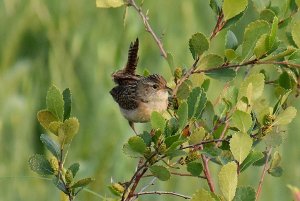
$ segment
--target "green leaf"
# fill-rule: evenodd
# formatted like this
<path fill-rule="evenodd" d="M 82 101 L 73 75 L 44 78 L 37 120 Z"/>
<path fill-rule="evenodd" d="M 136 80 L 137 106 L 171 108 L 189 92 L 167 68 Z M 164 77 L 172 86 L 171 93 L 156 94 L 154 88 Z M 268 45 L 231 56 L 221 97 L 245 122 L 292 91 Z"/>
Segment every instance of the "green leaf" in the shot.
<path fill-rule="evenodd" d="M 256 196 L 256 192 L 255 192 L 254 188 L 250 187 L 238 187 L 236 191 L 235 197 L 234 197 L 233 201 L 255 201 Z"/>
<path fill-rule="evenodd" d="M 268 147 L 278 147 L 282 144 L 283 140 L 282 134 L 278 133 L 273 131 L 273 132 L 267 134 L 263 139 L 265 143 Z"/>
<path fill-rule="evenodd" d="M 63 91 L 62 96 L 63 94 L 64 106 L 64 120 L 68 119 L 70 117 L 71 111 L 71 107 L 72 101 L 71 92 L 69 88 L 67 88 Z"/>
<path fill-rule="evenodd" d="M 213 104 L 209 101 L 206 103 L 206 107 L 204 109 L 202 116 L 200 120 L 201 120 L 201 122 L 206 130 L 211 131 L 213 130 L 214 124 L 214 119 L 215 113 Z"/>
<path fill-rule="evenodd" d="M 241 13 L 230 19 L 226 21 L 222 29 L 224 29 L 236 24 L 242 17 L 243 16 L 245 12 L 241 12 Z"/>
<path fill-rule="evenodd" d="M 228 61 L 232 61 L 238 57 L 238 56 L 234 50 L 232 49 L 226 49 L 224 53 L 226 58 Z"/>
<path fill-rule="evenodd" d="M 210 0 L 210 6 L 213 11 L 217 14 L 219 14 L 222 8 L 222 0 Z"/>
<path fill-rule="evenodd" d="M 283 171 L 282 167 L 278 166 L 278 167 L 271 169 L 268 170 L 268 173 L 273 176 L 275 177 L 279 177 L 282 176 L 283 172 Z"/>
<path fill-rule="evenodd" d="M 108 187 L 108 188 L 112 194 L 116 196 L 121 197 L 125 189 L 121 184 L 117 183 L 113 183 L 109 186 Z M 111 201 L 109 200 L 103 200 L 106 201 Z M 116 201 L 117 201 L 117 199 L 115 200 Z M 113 201 L 114 201 L 114 200 L 110 200 Z"/>
<path fill-rule="evenodd" d="M 54 121 L 49 124 L 49 128 L 50 132 L 51 132 L 57 136 L 58 136 L 59 129 L 63 126 L 63 122 L 59 121 Z"/>
<path fill-rule="evenodd" d="M 61 155 L 60 153 L 60 149 L 59 145 L 46 134 L 41 134 L 40 139 L 42 142 L 51 153 L 58 159 L 60 159 Z"/>
<path fill-rule="evenodd" d="M 182 143 L 186 142 L 186 139 L 181 140 L 181 139 L 177 141 L 175 141 L 169 145 L 169 146 L 166 152 L 166 155 L 168 155 L 175 150 L 178 146 L 184 144 Z"/>
<path fill-rule="evenodd" d="M 199 62 L 199 64 L 197 68 L 198 69 L 206 69 L 220 67 L 223 63 L 224 61 L 222 57 L 216 54 L 209 54 L 205 55 Z"/>
<path fill-rule="evenodd" d="M 37 118 L 40 123 L 46 130 L 50 130 L 49 127 L 50 123 L 58 120 L 50 111 L 46 110 L 42 110 L 37 113 Z"/>
<path fill-rule="evenodd" d="M 43 176 L 46 175 L 51 175 L 55 172 L 54 171 L 52 168 L 50 162 L 42 155 L 36 154 L 32 156 L 29 159 L 28 163 L 32 171 L 36 172 L 38 174 Z"/>
<path fill-rule="evenodd" d="M 174 60 L 173 56 L 169 51 L 167 54 L 167 61 L 169 65 L 171 72 L 174 72 L 175 68 Z"/>
<path fill-rule="evenodd" d="M 237 110 L 233 113 L 232 118 L 232 126 L 233 126 L 239 129 L 241 132 L 246 133 L 250 128 L 252 124 L 252 119 L 250 114 L 239 110 Z"/>
<path fill-rule="evenodd" d="M 66 189 L 66 185 L 57 177 L 54 177 L 52 181 L 57 188 L 66 194 L 68 194 L 69 193 L 67 187 Z"/>
<path fill-rule="evenodd" d="M 270 34 L 269 41 L 269 48 L 267 49 L 271 49 L 275 43 L 278 29 L 278 18 L 275 16 L 273 20 Z"/>
<path fill-rule="evenodd" d="M 176 95 L 176 97 L 180 100 L 185 100 L 188 96 L 191 90 L 190 89 L 191 84 L 189 80 L 186 80 L 186 81 L 182 83 L 178 89 L 178 91 Z"/>
<path fill-rule="evenodd" d="M 179 128 L 181 129 L 187 124 L 188 114 L 188 106 L 186 102 L 182 102 L 179 107 L 177 111 L 178 119 Z"/>
<path fill-rule="evenodd" d="M 292 54 L 288 57 L 288 61 L 291 63 L 299 64 L 300 62 L 300 50 L 299 49 L 295 51 L 294 52 L 295 49 L 290 50 L 292 51 L 293 50 Z"/>
<path fill-rule="evenodd" d="M 166 138 L 165 139 L 165 143 L 167 147 L 169 147 L 175 142 L 179 140 L 180 136 L 180 134 L 176 134 L 178 135 L 173 135 Z"/>
<path fill-rule="evenodd" d="M 158 178 L 158 179 L 162 181 L 166 181 L 169 180 L 170 176 L 171 176 L 169 171 L 167 170 L 168 169 L 162 166 L 154 165 L 149 168 L 153 175 Z"/>
<path fill-rule="evenodd" d="M 286 125 L 290 123 L 295 117 L 297 113 L 297 112 L 296 108 L 295 108 L 291 106 L 287 108 L 276 117 L 272 125 L 275 126 L 282 125 Z"/>
<path fill-rule="evenodd" d="M 209 192 L 204 189 L 200 189 L 196 191 L 192 196 L 191 201 L 215 201 L 215 200 L 212 196 L 210 192 Z"/>
<path fill-rule="evenodd" d="M 202 91 L 200 87 L 197 87 L 195 88 L 191 91 L 187 100 L 188 108 L 188 117 L 189 119 L 192 118 L 195 112 L 195 108 L 197 107 L 197 104 L 199 100 L 199 98 L 201 95 Z"/>
<path fill-rule="evenodd" d="M 292 33 L 291 31 L 293 40 L 294 41 L 298 48 L 300 48 L 300 33 L 299 35 L 300 31 L 300 21 L 297 21 L 293 24 L 292 29 Z"/>
<path fill-rule="evenodd" d="M 165 125 L 166 125 L 166 121 L 164 117 L 163 117 L 161 113 L 154 111 L 153 113 L 152 111 L 151 118 L 151 124 L 152 128 L 157 129 L 161 129 L 159 130 L 164 131 Z"/>
<path fill-rule="evenodd" d="M 228 163 L 222 167 L 218 175 L 220 189 L 226 200 L 230 201 L 234 198 L 237 186 L 237 166 L 235 162 L 230 162 Z"/>
<path fill-rule="evenodd" d="M 206 156 L 210 158 L 215 158 L 219 156 L 222 152 L 222 150 L 214 146 L 209 146 L 211 147 L 206 147 L 202 150 L 200 152 Z"/>
<path fill-rule="evenodd" d="M 260 19 L 263 20 L 264 20 L 271 23 L 276 15 L 271 9 L 265 9 L 261 11 L 260 15 Z"/>
<path fill-rule="evenodd" d="M 107 8 L 114 7 L 112 8 L 119 7 L 125 4 L 124 0 L 96 0 L 96 7 L 105 8 Z"/>
<path fill-rule="evenodd" d="M 265 83 L 264 76 L 262 73 L 257 73 L 259 74 L 253 74 L 247 77 L 242 83 L 240 87 L 238 98 L 239 99 L 241 99 L 243 97 L 247 97 L 249 101 L 249 98 L 255 101 L 256 100 L 263 94 L 264 87 Z M 248 92 L 247 94 L 248 87 L 251 82 L 252 86 L 252 98 L 250 97 L 248 97 Z"/>
<path fill-rule="evenodd" d="M 227 49 L 231 49 L 235 50 L 238 46 L 238 41 L 234 33 L 230 30 L 228 30 L 226 35 L 225 44 L 225 48 Z"/>
<path fill-rule="evenodd" d="M 199 87 L 197 87 L 193 89 L 190 94 L 187 101 L 188 107 L 188 117 L 189 119 L 193 117 L 199 118 L 202 113 L 203 110 L 206 104 L 206 95 L 203 89 Z"/>
<path fill-rule="evenodd" d="M 246 0 L 224 0 L 223 7 L 224 16 L 224 20 L 226 21 L 234 17 L 239 14 L 245 10 L 248 4 L 248 1 Z"/>
<path fill-rule="evenodd" d="M 81 187 L 80 188 L 84 187 L 88 185 L 95 180 L 91 178 L 85 178 L 83 179 L 82 179 L 76 182 L 70 187 L 72 189 L 77 188 Z"/>
<path fill-rule="evenodd" d="M 73 117 L 64 121 L 63 125 L 58 129 L 59 137 L 61 143 L 64 144 L 69 144 L 72 140 L 74 136 L 78 133 L 79 127 L 79 122 L 77 118 Z"/>
<path fill-rule="evenodd" d="M 265 21 L 261 20 L 257 20 L 257 21 L 252 22 L 247 26 L 245 30 L 244 37 L 242 45 L 242 57 L 245 59 L 247 59 L 251 57 L 255 46 L 257 41 L 261 36 L 261 35 L 269 33 L 269 24 Z"/>
<path fill-rule="evenodd" d="M 242 163 L 246 157 L 247 157 L 251 150 L 252 144 L 253 143 L 252 138 L 248 135 L 244 133 L 238 133 L 234 135 L 233 135 L 230 141 L 230 149 L 235 159 L 240 163 Z"/>
<path fill-rule="evenodd" d="M 200 128 L 196 128 L 195 131 L 194 129 L 189 138 L 189 143 L 192 144 L 196 144 L 201 142 L 205 136 L 205 129 L 202 127 L 198 127 Z"/>
<path fill-rule="evenodd" d="M 165 135 L 168 136 L 174 135 L 179 129 L 179 125 L 178 120 L 174 117 L 171 118 L 167 121 L 167 125 L 165 131 Z M 150 143 L 151 141 L 151 137 L 148 133 L 148 135 L 150 139 L 148 142 Z M 148 145 L 147 142 L 146 144 Z"/>
<path fill-rule="evenodd" d="M 205 76 L 206 75 L 214 79 L 220 80 L 226 82 L 233 80 L 233 77 L 234 79 L 236 75 L 236 71 L 232 69 L 226 68 L 219 68 L 221 69 L 217 69 L 212 71 L 205 72 Z"/>
<path fill-rule="evenodd" d="M 145 131 L 143 133 L 138 136 L 141 137 L 144 142 L 146 145 L 146 146 L 150 146 L 152 141 L 152 137 L 149 132 Z"/>
<path fill-rule="evenodd" d="M 136 152 L 142 154 L 144 153 L 146 149 L 146 145 L 142 138 L 138 136 L 135 136 L 131 137 L 128 141 L 128 143 L 131 149 Z"/>
<path fill-rule="evenodd" d="M 297 50 L 294 47 L 290 46 L 286 47 L 288 48 L 279 49 L 278 52 L 277 52 L 273 55 L 267 60 L 275 60 L 280 61 L 284 59 L 284 57 L 285 57 L 294 53 Z M 290 60 L 289 58 L 288 60 Z"/>
<path fill-rule="evenodd" d="M 279 166 L 281 161 L 281 157 L 278 151 L 274 152 L 273 156 L 269 169 L 271 169 L 275 168 Z"/>
<path fill-rule="evenodd" d="M 278 84 L 283 88 L 288 90 L 293 88 L 293 84 L 289 74 L 285 71 L 284 72 L 280 74 L 278 81 Z"/>
<path fill-rule="evenodd" d="M 269 45 L 269 35 L 267 34 L 263 34 L 258 40 L 255 46 L 254 51 L 256 58 L 258 58 L 258 59 L 265 55 L 268 51 Z"/>
<path fill-rule="evenodd" d="M 194 176 L 199 176 L 201 173 L 203 169 L 203 167 L 201 163 L 194 161 L 187 164 L 187 171 L 189 172 Z"/>
<path fill-rule="evenodd" d="M 209 49 L 209 42 L 205 35 L 201 33 L 195 33 L 191 38 L 189 41 L 189 47 L 193 57 L 195 59 L 204 53 L 205 51 Z"/>
<path fill-rule="evenodd" d="M 248 155 L 244 160 L 240 166 L 240 172 L 244 171 L 245 170 L 251 165 L 257 161 L 263 158 L 264 156 L 265 155 L 261 152 L 255 151 L 251 151 Z"/>
<path fill-rule="evenodd" d="M 52 85 L 49 89 L 47 93 L 46 99 L 47 109 L 58 119 L 62 121 L 63 120 L 64 106 L 64 102 L 63 97 L 60 91 L 56 86 Z"/>
<path fill-rule="evenodd" d="M 127 142 L 126 144 L 124 144 L 122 149 L 123 153 L 129 157 L 133 158 L 137 158 L 141 157 L 141 154 L 133 150 Z"/>
<path fill-rule="evenodd" d="M 73 173 L 72 174 L 74 178 L 75 176 L 79 170 L 80 164 L 78 163 L 74 163 L 67 169 L 69 170 Z"/>

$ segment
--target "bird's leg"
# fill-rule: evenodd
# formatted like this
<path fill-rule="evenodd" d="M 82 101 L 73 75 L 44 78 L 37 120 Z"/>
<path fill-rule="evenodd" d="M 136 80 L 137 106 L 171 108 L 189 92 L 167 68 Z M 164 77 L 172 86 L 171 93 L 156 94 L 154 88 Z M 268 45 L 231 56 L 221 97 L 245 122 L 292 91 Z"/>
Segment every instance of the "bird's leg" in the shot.
<path fill-rule="evenodd" d="M 128 121 L 131 128 L 132 128 L 136 135 L 138 135 L 138 134 L 135 129 L 134 124 L 134 122 L 130 121 Z"/>

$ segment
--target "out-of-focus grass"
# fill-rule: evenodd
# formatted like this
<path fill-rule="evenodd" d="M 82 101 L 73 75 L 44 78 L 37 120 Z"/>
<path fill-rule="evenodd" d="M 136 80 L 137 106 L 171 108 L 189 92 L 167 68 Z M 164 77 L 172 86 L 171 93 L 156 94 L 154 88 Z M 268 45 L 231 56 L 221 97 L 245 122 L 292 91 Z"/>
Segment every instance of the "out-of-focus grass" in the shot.
<path fill-rule="evenodd" d="M 45 107 L 45 97 L 48 86 L 53 83 L 62 89 L 67 87 L 71 88 L 73 95 L 73 114 L 79 118 L 81 125 L 80 132 L 73 141 L 67 163 L 77 161 L 82 165 L 78 177 L 93 176 L 96 180 L 89 188 L 103 195 L 109 195 L 107 188 L 111 178 L 117 181 L 126 181 L 133 172 L 136 161 L 123 155 L 121 149 L 123 144 L 132 133 L 127 123 L 120 114 L 117 106 L 113 101 L 108 92 L 113 85 L 110 76 L 112 72 L 123 66 L 126 61 L 128 45 L 137 37 L 141 40 L 139 73 L 147 68 L 150 72 L 163 74 L 167 78 L 171 78 L 167 63 L 162 59 L 156 46 L 149 34 L 145 32 L 143 26 L 136 13 L 129 9 L 128 17 L 124 28 L 122 18 L 124 8 L 112 9 L 96 9 L 94 0 L 87 1 L 81 0 L 44 0 L 5 0 L 0 2 L 0 163 L 0 200 L 31 200 L 59 200 L 59 194 L 51 181 L 41 179 L 29 170 L 27 163 L 28 157 L 34 153 L 41 153 L 45 152 L 39 140 L 39 135 L 44 132 L 36 121 L 36 112 L 40 109 Z M 166 49 L 173 53 L 177 65 L 188 67 L 192 63 L 187 44 L 189 37 L 194 33 L 200 31 L 208 35 L 214 24 L 214 18 L 207 1 L 195 1 L 166 0 L 164 1 L 145 1 L 144 7 L 149 9 L 150 20 L 153 27 L 159 35 L 165 34 L 163 40 Z M 272 178 L 267 176 L 263 188 L 262 200 L 285 200 L 290 197 L 286 184 L 292 184 L 300 186 L 299 180 L 300 176 L 299 166 L 300 160 L 298 148 L 299 136 L 299 115 L 291 126 L 289 137 L 282 147 L 283 159 L 283 166 L 286 171 L 282 178 Z M 158 182 L 157 189 L 177 191 L 181 193 L 191 194 L 198 188 L 206 186 L 205 182 L 200 182 L 196 179 L 178 178 L 173 178 L 168 182 Z M 246 184 L 257 185 L 261 169 L 257 168 L 253 170 L 247 170 L 240 183 Z M 221 33 L 212 44 L 212 52 L 222 54 L 224 47 L 223 43 L 224 33 Z M 82 192 L 78 200 L 101 200 L 86 192 Z M 212 86 L 217 87 L 209 95 L 214 98 L 222 89 L 220 83 L 216 82 Z M 146 197 L 142 200 L 181 200 L 176 198 L 158 197 Z M 239 27 L 234 28 L 240 38 L 242 34 Z M 245 22 L 256 14 L 248 13 Z M 137 129 L 143 129 L 140 124 Z M 242 22 L 238 26 L 245 26 Z"/>

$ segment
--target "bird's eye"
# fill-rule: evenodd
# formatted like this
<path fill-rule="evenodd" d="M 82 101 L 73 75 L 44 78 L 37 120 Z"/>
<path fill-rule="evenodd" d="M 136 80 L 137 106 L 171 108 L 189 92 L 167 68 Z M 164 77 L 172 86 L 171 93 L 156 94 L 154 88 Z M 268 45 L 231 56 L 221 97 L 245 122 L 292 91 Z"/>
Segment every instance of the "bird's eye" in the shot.
<path fill-rule="evenodd" d="M 152 87 L 155 89 L 159 88 L 158 87 L 157 83 L 156 85 L 155 83 Z"/>

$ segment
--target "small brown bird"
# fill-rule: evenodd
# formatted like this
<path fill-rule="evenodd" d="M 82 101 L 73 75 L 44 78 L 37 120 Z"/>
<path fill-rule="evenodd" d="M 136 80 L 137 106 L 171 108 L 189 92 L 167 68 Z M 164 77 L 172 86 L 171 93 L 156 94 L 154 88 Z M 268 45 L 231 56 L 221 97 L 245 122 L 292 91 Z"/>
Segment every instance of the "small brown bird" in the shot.
<path fill-rule="evenodd" d="M 171 89 L 166 86 L 166 81 L 161 75 L 155 74 L 150 75 L 145 77 L 146 76 L 137 75 L 135 72 L 137 66 L 138 60 L 138 55 L 139 41 L 137 38 L 135 42 L 130 44 L 128 55 L 128 60 L 126 65 L 123 69 L 116 72 L 112 74 L 113 80 L 117 85 L 110 92 L 115 101 L 119 104 L 120 110 L 124 117 L 128 120 L 129 124 L 136 134 L 134 123 L 139 122 L 141 123 L 150 121 L 151 113 L 154 111 L 161 112 L 166 110 L 168 106 L 168 99 L 169 93 L 167 92 Z"/>

